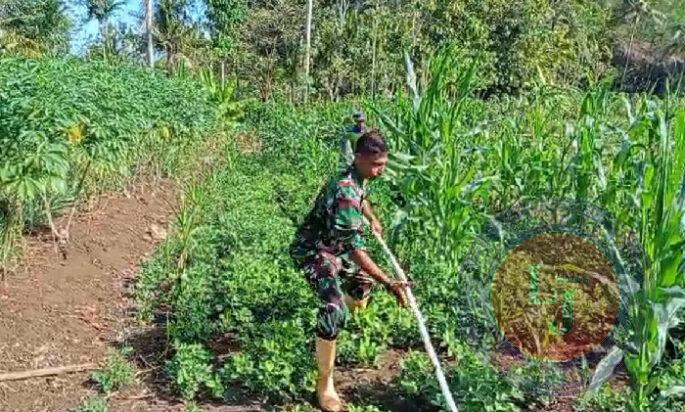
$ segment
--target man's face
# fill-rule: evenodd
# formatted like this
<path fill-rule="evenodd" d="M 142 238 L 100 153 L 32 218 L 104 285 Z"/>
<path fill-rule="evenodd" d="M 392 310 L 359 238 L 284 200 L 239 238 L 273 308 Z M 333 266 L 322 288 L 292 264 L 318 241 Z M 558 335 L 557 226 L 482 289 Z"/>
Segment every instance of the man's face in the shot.
<path fill-rule="evenodd" d="M 383 153 L 379 154 L 355 154 L 355 164 L 362 178 L 367 179 L 374 179 L 380 176 L 383 172 L 388 161 L 388 157 L 387 153 Z"/>

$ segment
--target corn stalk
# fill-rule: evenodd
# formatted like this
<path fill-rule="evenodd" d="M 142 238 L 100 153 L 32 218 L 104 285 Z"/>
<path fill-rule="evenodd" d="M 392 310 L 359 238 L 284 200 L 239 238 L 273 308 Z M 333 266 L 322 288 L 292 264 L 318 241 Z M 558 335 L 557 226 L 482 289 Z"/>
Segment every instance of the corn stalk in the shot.
<path fill-rule="evenodd" d="M 432 79 L 422 93 L 418 90 L 413 63 L 406 55 L 407 80 L 410 93 L 410 101 L 404 100 L 399 103 L 398 114 L 395 120 L 376 110 L 385 129 L 389 130 L 393 145 L 387 176 L 393 186 L 408 200 L 405 206 L 397 209 L 394 227 L 407 227 L 407 232 L 414 231 L 418 238 L 426 241 L 420 247 L 419 253 L 424 253 L 429 260 L 441 256 L 451 262 L 456 262 L 457 247 L 467 236 L 470 226 L 477 218 L 472 201 L 485 192 L 488 182 L 493 178 L 479 174 L 482 157 L 477 144 L 481 134 L 480 127 L 468 128 L 462 124 L 461 116 L 468 104 L 468 97 L 472 90 L 475 73 L 475 63 L 460 72 L 451 70 L 456 61 L 456 55 L 448 51 L 433 59 L 431 71 Z"/>
<path fill-rule="evenodd" d="M 647 114 L 642 122 L 635 122 L 639 130 L 646 130 L 647 140 L 637 155 L 641 161 L 641 173 L 635 196 L 639 212 L 638 228 L 643 257 L 644 276 L 638 290 L 631 296 L 628 320 L 624 326 L 627 337 L 621 348 L 615 347 L 598 366 L 590 388 L 596 388 L 609 377 L 611 371 L 622 358 L 632 379 L 633 393 L 629 405 L 633 412 L 651 411 L 650 401 L 659 381 L 655 369 L 660 363 L 671 328 L 680 324 L 679 310 L 685 306 L 685 261 L 683 251 L 685 240 L 682 223 L 685 216 L 685 109 L 681 109 L 672 115 L 656 110 Z M 682 386 L 664 390 L 655 400 L 657 405 L 663 403 L 670 394 L 680 393 Z"/>

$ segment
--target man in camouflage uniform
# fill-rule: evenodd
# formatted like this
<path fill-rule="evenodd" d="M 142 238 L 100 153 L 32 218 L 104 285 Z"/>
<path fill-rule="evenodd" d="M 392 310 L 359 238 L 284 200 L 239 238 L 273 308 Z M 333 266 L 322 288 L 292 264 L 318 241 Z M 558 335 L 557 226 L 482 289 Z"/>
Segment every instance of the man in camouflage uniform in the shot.
<path fill-rule="evenodd" d="M 380 176 L 388 160 L 387 147 L 382 135 L 376 129 L 361 135 L 357 141 L 353 163 L 331 178 L 319 193 L 314 206 L 298 230 L 295 240 L 291 246 L 290 253 L 297 266 L 303 269 L 310 285 L 320 300 L 316 331 L 316 357 L 319 371 L 316 388 L 319 405 L 326 411 L 342 411 L 344 406 L 333 386 L 333 369 L 335 361 L 336 338 L 347 322 L 350 310 L 365 307 L 373 284 L 376 280 L 385 285 L 395 296 L 401 306 L 406 307 L 405 283 L 393 281 L 367 256 L 363 237 L 364 227 L 363 215 L 367 217 L 374 231 L 381 234 L 382 228 L 365 198 L 367 181 Z"/>
<path fill-rule="evenodd" d="M 355 111 L 353 115 L 354 125 L 347 128 L 343 131 L 340 141 L 341 161 L 341 168 L 347 168 L 353 163 L 354 157 L 353 147 L 360 136 L 368 131 L 366 124 L 366 120 L 364 112 L 360 111 Z"/>

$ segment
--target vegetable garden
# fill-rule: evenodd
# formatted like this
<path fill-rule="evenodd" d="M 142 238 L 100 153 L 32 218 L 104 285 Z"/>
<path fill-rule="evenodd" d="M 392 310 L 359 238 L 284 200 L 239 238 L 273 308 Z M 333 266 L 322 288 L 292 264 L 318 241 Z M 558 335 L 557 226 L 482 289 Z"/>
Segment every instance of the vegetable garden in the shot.
<path fill-rule="evenodd" d="M 684 302 L 682 177 L 685 170 L 685 107 L 676 96 L 619 95 L 600 85 L 587 92 L 542 90 L 533 98 L 502 98 L 485 101 L 472 97 L 477 68 L 458 65 L 448 52 L 433 60 L 431 80 L 422 90 L 415 83 L 408 63 L 409 94 L 392 102 L 361 102 L 372 114 L 370 123 L 380 126 L 391 142 L 391 163 L 385 177 L 374 185 L 370 196 L 389 231 L 389 242 L 411 274 L 418 299 L 447 370 L 448 380 L 461 411 L 513 411 L 548 405 L 569 380 L 568 369 L 581 371 L 580 383 L 587 392 L 575 402 L 575 410 L 681 410 L 683 385 L 682 307 Z M 336 168 L 338 131 L 352 102 L 297 107 L 275 103 L 248 106 L 236 140 L 225 145 L 226 166 L 188 188 L 173 234 L 142 271 L 136 290 L 143 320 L 160 319 L 174 353 L 164 367 L 178 393 L 185 399 L 260 399 L 287 410 L 306 410 L 315 377 L 313 350 L 314 297 L 300 272 L 293 268 L 286 251 L 297 224 L 306 213 L 321 182 Z M 528 203 L 558 204 L 559 200 L 572 202 L 566 216 L 581 225 L 590 206 L 604 210 L 600 228 L 608 242 L 620 292 L 617 320 L 609 338 L 591 353 L 562 363 L 520 354 L 514 366 L 505 371 L 493 362 L 506 340 L 498 324 L 492 305 L 493 266 L 504 258 L 512 228 L 498 224 L 505 215 Z M 374 367 L 389 349 L 402 353 L 401 372 L 384 391 L 433 411 L 446 407 L 409 311 L 400 310 L 386 293 L 378 289 L 368 309 L 353 316 L 352 326 L 339 338 L 341 366 Z M 614 370 L 628 376 L 629 386 L 619 391 L 606 382 Z M 363 398 L 352 407 L 358 410 L 383 410 L 384 404 Z M 259 141 L 260 151 L 245 151 L 235 142 Z M 579 312 L 599 310 L 586 298 Z M 535 225 L 539 215 L 532 212 L 522 224 Z M 382 256 L 376 244 L 372 255 Z"/>
<path fill-rule="evenodd" d="M 506 98 L 487 102 L 471 97 L 476 74 L 473 67 L 457 67 L 447 53 L 435 60 L 431 82 L 422 91 L 410 80 L 410 94 L 393 102 L 362 102 L 389 137 L 393 153 L 387 176 L 373 187 L 371 196 L 390 231 L 390 242 L 412 274 L 420 303 L 447 369 L 448 380 L 461 411 L 522 410 L 528 405 L 548 405 L 569 377 L 563 371 L 571 366 L 585 371 L 583 383 L 594 389 L 617 367 L 626 371 L 632 385 L 619 394 L 606 387 L 576 402 L 578 410 L 677 410 L 682 407 L 682 328 L 678 326 L 683 304 L 681 180 L 685 165 L 685 108 L 676 97 L 618 95 L 599 87 L 589 92 L 541 93 L 534 99 Z M 142 271 L 136 289 L 143 321 L 166 314 L 165 327 L 172 356 L 163 364 L 178 394 L 185 399 L 258 399 L 302 411 L 314 381 L 311 326 L 314 320 L 314 299 L 302 275 L 291 266 L 286 250 L 296 225 L 309 208 L 316 189 L 337 164 L 337 132 L 351 105 L 345 103 L 297 107 L 274 103 L 247 106 L 245 121 L 223 147 L 221 167 L 189 184 L 171 237 Z M 235 112 L 230 93 L 205 77 L 206 90 L 193 79 L 171 80 L 133 68 L 83 64 L 72 60 L 2 60 L 5 87 L 2 97 L 3 170 L 3 257 L 7 263 L 23 225 L 51 224 L 53 214 L 69 213 L 74 200 L 117 185 L 124 178 L 145 169 L 161 175 L 186 167 L 187 153 L 201 147 L 200 137 L 211 132 Z M 603 361 L 590 356 L 561 363 L 526 357 L 507 371 L 497 367 L 492 358 L 505 341 L 490 299 L 494 263 L 500 262 L 507 250 L 501 236 L 490 235 L 499 216 L 530 200 L 553 202 L 563 197 L 577 204 L 596 204 L 615 218 L 607 224 L 619 259 L 620 314 L 610 340 L 597 352 L 608 355 Z M 385 390 L 431 410 L 445 406 L 410 314 L 396 307 L 389 295 L 379 290 L 367 311 L 354 315 L 352 327 L 340 337 L 340 364 L 347 367 L 374 367 L 389 349 L 401 353 L 401 372 Z M 360 398 L 356 410 L 381 410 L 384 404 Z M 55 236 L 68 236 L 68 229 L 51 227 Z M 230 352 L 216 343 L 228 339 Z"/>
<path fill-rule="evenodd" d="M 54 264 L 66 263 L 73 219 L 101 194 L 169 178 L 182 197 L 170 230 L 159 228 L 149 240 L 164 240 L 140 268 L 126 298 L 135 299 L 135 319 L 125 318 L 125 350 L 115 352 L 91 379 L 106 397 L 92 398 L 79 411 L 107 411 L 113 391 L 152 374 L 154 389 L 184 403 L 185 410 L 259 404 L 263 410 L 314 410 L 316 296 L 287 253 L 290 243 L 325 179 L 339 169 L 339 139 L 353 109 L 362 109 L 386 137 L 391 154 L 383 177 L 370 184 L 369 198 L 383 223 L 385 239 L 409 276 L 459 411 L 685 411 L 685 101 L 683 93 L 685 15 L 677 0 L 587 2 L 574 0 L 397 2 L 380 0 L 316 2 L 303 1 L 189 0 L 141 1 L 85 0 L 72 5 L 60 0 L 0 0 L 0 304 L 6 303 L 6 285 L 21 273 L 27 237 L 55 246 Z M 351 412 L 448 410 L 413 317 L 378 285 L 366 310 L 355 312 L 338 340 L 338 364 Z M 80 20 L 98 24 L 95 41 L 69 38 L 82 29 Z M 372 257 L 390 274 L 381 246 L 366 232 Z M 131 343 L 145 340 L 144 330 L 159 338 L 152 355 Z M 35 313 L 57 317 L 39 289 Z M 24 322 L 0 324 L 3 334 L 32 324 L 39 315 Z M 70 40 L 82 41 L 82 57 L 66 56 Z M 44 349 L 28 345 L 22 366 Z M 13 301 L 3 313 L 14 314 L 26 308 Z M 80 311 L 69 302 L 61 311 Z M 148 252 L 135 249 L 135 260 Z"/>

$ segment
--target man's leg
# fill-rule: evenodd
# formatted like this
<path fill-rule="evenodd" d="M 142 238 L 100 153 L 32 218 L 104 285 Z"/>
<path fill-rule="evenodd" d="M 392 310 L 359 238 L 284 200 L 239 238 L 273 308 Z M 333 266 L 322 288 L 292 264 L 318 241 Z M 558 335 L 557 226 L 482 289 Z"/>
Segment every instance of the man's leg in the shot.
<path fill-rule="evenodd" d="M 345 293 L 343 299 L 348 309 L 352 311 L 359 309 L 363 309 L 367 306 L 372 287 L 375 281 L 372 277 L 351 261 L 343 261 L 343 267 L 342 271 L 344 278 L 343 288 Z"/>
<path fill-rule="evenodd" d="M 336 339 L 340 331 L 345 327 L 348 317 L 348 311 L 343 301 L 343 296 L 338 275 L 340 268 L 339 258 L 324 252 L 318 254 L 305 264 L 304 268 L 310 284 L 319 298 L 319 310 L 317 318 L 316 337 L 316 356 L 318 368 L 318 375 L 316 387 L 317 396 L 320 407 L 325 411 L 336 412 L 344 410 L 344 406 L 335 389 L 333 379 L 336 351 Z"/>

